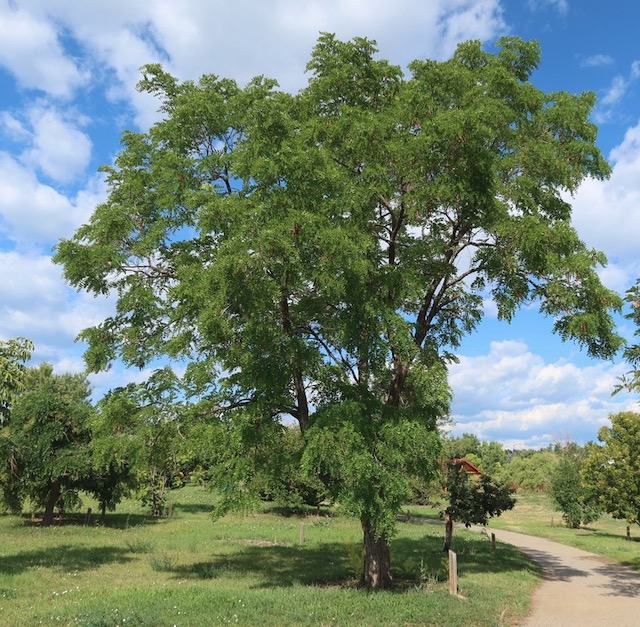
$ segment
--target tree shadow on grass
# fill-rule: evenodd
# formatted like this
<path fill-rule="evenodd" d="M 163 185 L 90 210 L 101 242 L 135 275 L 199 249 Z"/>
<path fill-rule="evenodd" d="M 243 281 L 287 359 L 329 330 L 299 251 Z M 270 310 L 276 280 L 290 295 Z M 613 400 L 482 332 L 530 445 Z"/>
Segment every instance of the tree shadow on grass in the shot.
<path fill-rule="evenodd" d="M 131 561 L 130 552 L 123 548 L 111 546 L 89 547 L 83 547 L 68 545 L 59 545 L 59 546 L 21 552 L 11 555 L 4 555 L 0 561 L 0 573 L 11 575 L 19 574 L 33 568 L 45 568 L 63 572 L 83 571 L 92 570 L 106 564 L 116 563 L 123 564 Z"/>
<path fill-rule="evenodd" d="M 581 531 L 589 533 L 584 533 L 581 535 L 588 536 L 586 535 L 597 537 L 607 538 L 621 541 L 620 540 L 631 543 L 640 543 L 640 537 L 634 536 L 628 537 L 623 533 L 613 533 L 591 528 L 587 527 L 582 527 Z"/>
<path fill-rule="evenodd" d="M 498 543 L 496 553 L 492 552 L 490 539 L 480 534 L 464 535 L 454 534 L 452 549 L 457 555 L 458 570 L 460 574 L 487 574 L 511 572 L 533 572 L 541 576 L 542 571 L 540 567 L 516 548 L 510 545 Z M 402 556 L 406 565 L 404 576 L 408 578 L 415 574 L 416 563 L 423 572 L 438 574 L 447 569 L 448 553 L 443 551 L 444 537 L 426 536 L 419 540 L 397 538 L 393 544 L 394 556 Z"/>
<path fill-rule="evenodd" d="M 259 580 L 254 587 L 265 588 L 298 585 L 354 585 L 361 545 L 345 542 L 287 546 L 265 543 L 238 547 L 231 553 L 212 555 L 210 560 L 166 568 L 180 578 L 213 579 L 227 577 L 253 577 Z M 392 570 L 397 589 L 401 590 L 410 585 L 419 584 L 425 572 L 441 573 L 443 566 L 442 538 L 426 536 L 420 539 L 397 538 L 392 543 Z M 499 554 L 492 554 L 490 542 L 485 538 L 464 540 L 464 546 L 459 554 L 459 568 L 462 572 L 475 573 L 492 573 L 510 571 L 539 571 L 532 562 L 512 547 L 500 547 Z"/>
<path fill-rule="evenodd" d="M 107 513 L 103 519 L 99 512 L 93 512 L 89 518 L 86 513 L 71 513 L 67 514 L 63 517 L 56 517 L 52 526 L 57 527 L 64 526 L 103 527 L 119 529 L 125 529 L 139 526 L 156 524 L 167 519 L 164 517 L 156 517 L 144 514 L 121 513 L 113 512 Z M 37 527 L 42 526 L 41 518 L 35 518 L 24 513 L 20 518 L 21 524 L 28 527 L 32 526 Z"/>
<path fill-rule="evenodd" d="M 233 552 L 222 555 L 213 555 L 210 560 L 197 563 L 179 566 L 169 569 L 180 578 L 198 578 L 203 579 L 230 576 L 248 576 L 257 577 L 260 581 L 256 587 L 285 587 L 297 584 L 311 585 L 341 584 L 353 577 L 349 570 L 347 544 L 335 543 L 310 546 L 287 546 L 258 543 L 240 547 Z"/>
<path fill-rule="evenodd" d="M 203 513 L 213 514 L 214 506 L 215 505 L 203 503 L 182 503 L 179 501 L 174 501 L 173 504 L 173 514 L 180 513 L 196 514 Z"/>

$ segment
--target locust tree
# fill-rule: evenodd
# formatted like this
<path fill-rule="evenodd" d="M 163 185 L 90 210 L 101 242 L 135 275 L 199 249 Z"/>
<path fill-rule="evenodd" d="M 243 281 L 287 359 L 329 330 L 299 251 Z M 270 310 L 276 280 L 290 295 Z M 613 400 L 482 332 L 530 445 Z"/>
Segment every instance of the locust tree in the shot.
<path fill-rule="evenodd" d="M 626 344 L 623 353 L 624 357 L 631 367 L 630 371 L 621 377 L 619 385 L 616 387 L 615 392 L 625 389 L 632 392 L 636 392 L 640 391 L 640 342 Z M 633 323 L 635 327 L 634 336 L 640 336 L 640 279 L 638 279 L 634 285 L 627 291 L 625 300 L 631 309 L 624 316 Z"/>
<path fill-rule="evenodd" d="M 182 83 L 155 64 L 146 67 L 138 89 L 157 95 L 163 119 L 144 132 L 125 132 L 115 164 L 103 168 L 111 192 L 73 237 L 58 243 L 56 257 L 71 285 L 91 293 L 115 295 L 116 314 L 82 333 L 89 367 L 100 370 L 116 359 L 140 368 L 163 356 L 186 363 L 185 385 L 201 401 L 208 401 L 210 415 L 244 409 L 255 423 L 294 420 L 305 442 L 302 467 L 322 478 L 331 495 L 361 520 L 364 537 L 364 583 L 371 587 L 391 586 L 390 544 L 397 510 L 410 492 L 412 476 L 429 477 L 438 467 L 437 421 L 447 415 L 450 398 L 445 365 L 455 347 L 481 320 L 486 299 L 494 299 L 500 318 L 509 320 L 521 305 L 537 301 L 563 339 L 574 339 L 592 355 L 607 358 L 620 346 L 609 313 L 620 306 L 619 297 L 602 286 L 595 271 L 605 258 L 582 242 L 571 225 L 571 206 L 567 198 L 586 177 L 605 178 L 610 169 L 595 145 L 596 128 L 589 120 L 594 94 L 544 93 L 529 81 L 540 59 L 538 44 L 507 37 L 494 55 L 467 41 L 446 62 L 414 61 L 406 72 L 378 56 L 374 42 L 360 37 L 346 43 L 324 33 L 310 55 L 308 85 L 295 95 L 280 91 L 275 81 L 258 77 L 242 88 L 230 79 L 210 75 Z"/>

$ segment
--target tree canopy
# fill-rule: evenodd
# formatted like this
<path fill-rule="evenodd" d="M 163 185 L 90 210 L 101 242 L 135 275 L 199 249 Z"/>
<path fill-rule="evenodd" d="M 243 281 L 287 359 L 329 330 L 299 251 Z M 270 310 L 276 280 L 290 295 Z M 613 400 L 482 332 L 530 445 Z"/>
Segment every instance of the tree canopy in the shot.
<path fill-rule="evenodd" d="M 7 435 L 11 448 L 11 463 L 1 478 L 6 502 L 15 507 L 26 497 L 30 498 L 33 504 L 44 508 L 43 524 L 50 525 L 53 521 L 54 508 L 63 499 L 75 499 L 77 490 L 86 488 L 92 475 L 89 423 L 93 408 L 89 402 L 90 388 L 85 376 L 68 374 L 57 375 L 50 364 L 41 364 L 37 367 L 28 369 L 25 375 L 25 388 L 15 400 L 7 426 Z"/>
<path fill-rule="evenodd" d="M 501 39 L 496 55 L 483 51 L 479 42 L 462 43 L 448 62 L 413 61 L 408 73 L 378 57 L 374 42 L 360 37 L 346 43 L 324 33 L 311 54 L 308 86 L 295 95 L 279 91 L 275 81 L 259 76 L 243 88 L 230 79 L 205 74 L 198 82 L 180 82 L 157 65 L 146 66 L 138 89 L 158 96 L 164 118 L 145 133 L 124 132 L 116 163 L 103 168 L 111 193 L 73 237 L 58 243 L 56 257 L 71 285 L 91 293 L 116 294 L 116 314 L 80 335 L 88 344 L 86 359 L 92 369 L 106 368 L 115 358 L 140 368 L 163 356 L 186 363 L 185 389 L 207 405 L 210 416 L 225 411 L 260 422 L 296 420 L 304 439 L 303 467 L 323 478 L 331 493 L 360 517 L 365 536 L 365 584 L 375 587 L 391 584 L 389 546 L 398 507 L 411 489 L 410 476 L 435 473 L 439 445 L 434 429 L 450 408 L 445 364 L 464 335 L 472 331 L 482 317 L 485 299 L 493 298 L 501 319 L 509 320 L 521 305 L 536 301 L 563 339 L 574 339 L 595 357 L 610 357 L 619 347 L 610 312 L 620 307 L 619 297 L 601 285 L 596 270 L 604 255 L 585 246 L 571 225 L 571 206 L 565 198 L 587 177 L 606 178 L 610 170 L 594 143 L 597 129 L 589 120 L 594 94 L 544 93 L 528 82 L 541 57 L 538 44 L 514 38 Z"/>
<path fill-rule="evenodd" d="M 23 386 L 26 369 L 25 363 L 29 360 L 33 347 L 31 341 L 24 338 L 18 338 L 6 341 L 0 340 L 0 422 L 1 424 L 8 415 L 12 403 Z"/>
<path fill-rule="evenodd" d="M 468 527 L 474 524 L 486 525 L 489 519 L 511 509 L 515 506 L 516 500 L 514 496 L 515 489 L 505 483 L 499 481 L 484 473 L 470 478 L 461 463 L 457 461 L 447 463 L 444 472 L 444 485 L 446 492 L 447 504 L 443 512 L 445 523 L 445 535 L 444 550 L 448 551 L 452 547 L 453 527 L 454 522 L 459 522 Z"/>
<path fill-rule="evenodd" d="M 640 414 L 632 412 L 623 412 L 610 416 L 611 425 L 603 427 L 597 432 L 600 445 L 592 444 L 587 447 L 587 457 L 582 475 L 583 480 L 598 498 L 603 509 L 615 518 L 625 520 L 631 524 L 640 524 Z"/>

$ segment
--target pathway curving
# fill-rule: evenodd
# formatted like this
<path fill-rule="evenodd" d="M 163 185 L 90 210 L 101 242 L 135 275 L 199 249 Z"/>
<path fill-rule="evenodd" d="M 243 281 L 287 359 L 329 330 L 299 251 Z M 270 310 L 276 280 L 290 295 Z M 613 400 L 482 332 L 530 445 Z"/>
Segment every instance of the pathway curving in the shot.
<path fill-rule="evenodd" d="M 523 624 L 528 627 L 635 627 L 640 626 L 640 573 L 619 564 L 608 558 L 548 540 L 509 531 L 490 529 L 498 541 L 514 545 L 540 565 L 545 573 L 543 583 L 534 594 L 531 612 Z"/>

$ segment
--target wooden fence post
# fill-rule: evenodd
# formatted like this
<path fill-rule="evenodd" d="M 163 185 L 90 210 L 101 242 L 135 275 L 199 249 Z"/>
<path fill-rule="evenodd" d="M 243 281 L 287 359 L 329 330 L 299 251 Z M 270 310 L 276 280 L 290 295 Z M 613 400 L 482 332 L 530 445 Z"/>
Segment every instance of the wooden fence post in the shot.
<path fill-rule="evenodd" d="M 496 539 L 495 532 L 494 534 L 492 531 L 491 536 L 492 553 L 495 553 L 496 551 Z"/>
<path fill-rule="evenodd" d="M 450 595 L 457 595 L 458 589 L 457 557 L 457 554 L 453 550 L 449 550 L 449 589 Z"/>
<path fill-rule="evenodd" d="M 300 526 L 299 538 L 300 544 L 304 544 L 305 540 L 305 527 L 304 522 L 301 521 Z"/>

